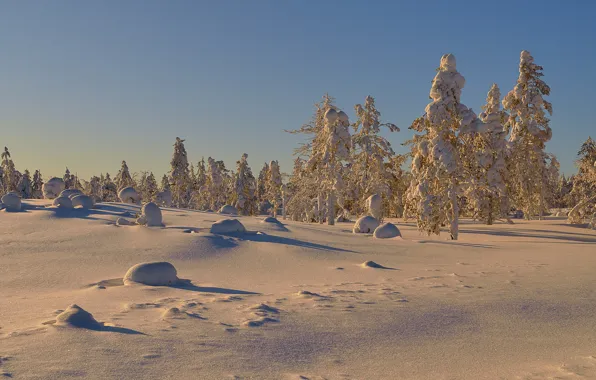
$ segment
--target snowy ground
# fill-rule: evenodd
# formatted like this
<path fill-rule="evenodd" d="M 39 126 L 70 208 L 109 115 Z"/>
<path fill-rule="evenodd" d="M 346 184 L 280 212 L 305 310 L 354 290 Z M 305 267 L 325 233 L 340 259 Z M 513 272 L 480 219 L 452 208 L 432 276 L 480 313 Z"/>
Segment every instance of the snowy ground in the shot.
<path fill-rule="evenodd" d="M 106 203 L 91 211 L 68 211 L 43 209 L 44 201 L 27 201 L 28 210 L 18 213 L 0 211 L 0 374 L 18 379 L 126 379 L 478 379 L 596 378 L 596 232 L 564 224 L 564 218 L 488 226 L 462 222 L 459 242 L 420 236 L 412 224 L 398 223 L 403 239 L 375 240 L 370 235 L 352 234 L 352 223 L 325 226 L 287 222 L 281 224 L 261 223 L 262 218 L 238 217 L 250 232 L 235 236 L 211 235 L 208 228 L 223 215 L 172 209 L 163 210 L 165 228 L 114 225 L 118 217 L 133 218 L 138 206 Z M 179 277 L 191 280 L 191 284 L 177 287 L 124 286 L 121 279 L 132 265 L 149 261 L 168 261 L 175 265 Z M 52 325 L 58 314 L 74 302 L 106 325 L 101 331 Z M 365 267 L 360 264 L 372 260 L 388 269 Z"/>

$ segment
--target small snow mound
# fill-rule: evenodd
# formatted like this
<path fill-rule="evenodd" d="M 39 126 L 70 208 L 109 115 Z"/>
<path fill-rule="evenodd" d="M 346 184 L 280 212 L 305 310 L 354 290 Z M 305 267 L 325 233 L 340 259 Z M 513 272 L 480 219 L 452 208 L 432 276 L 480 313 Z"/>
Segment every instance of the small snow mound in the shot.
<path fill-rule="evenodd" d="M 54 177 L 49 180 L 43 184 L 42 189 L 43 195 L 44 193 L 44 198 L 49 199 L 54 199 L 58 197 L 61 192 L 65 189 L 65 184 L 62 178 Z"/>
<path fill-rule="evenodd" d="M 72 199 L 73 197 L 78 195 L 82 195 L 83 193 L 81 190 L 77 189 L 65 189 L 67 190 L 63 190 L 59 195 L 59 197 L 67 197 Z"/>
<path fill-rule="evenodd" d="M 134 225 L 134 223 L 133 223 L 127 219 L 122 217 L 119 217 L 116 221 L 116 225 L 121 226 L 127 226 Z"/>
<path fill-rule="evenodd" d="M 280 312 L 281 311 L 277 308 L 262 303 L 254 306 L 249 309 L 254 312 L 258 315 L 265 314 L 279 314 Z"/>
<path fill-rule="evenodd" d="M 155 227 L 162 226 L 162 214 L 160 208 L 154 202 L 150 202 L 142 206 L 141 212 L 141 217 L 137 218 L 137 223 L 141 225 L 145 225 L 151 227 Z"/>
<path fill-rule="evenodd" d="M 377 219 L 371 216 L 365 216 L 358 219 L 355 224 L 353 228 L 353 233 L 371 233 L 380 225 Z"/>
<path fill-rule="evenodd" d="M 151 262 L 145 263 L 136 264 L 128 270 L 123 279 L 124 285 L 129 285 L 133 283 L 139 283 L 154 286 L 167 286 L 175 284 L 178 282 L 177 272 L 174 266 L 168 262 Z"/>
<path fill-rule="evenodd" d="M 140 196 L 137 192 L 133 187 L 125 187 L 119 191 L 118 196 L 121 202 L 126 203 L 132 204 L 136 204 L 140 203 Z"/>
<path fill-rule="evenodd" d="M 17 195 L 13 193 L 9 193 L 4 195 L 1 199 L 1 203 L 3 204 L 7 211 L 20 211 L 21 209 L 21 198 Z"/>
<path fill-rule="evenodd" d="M 56 318 L 56 325 L 76 327 L 80 328 L 95 329 L 101 328 L 102 326 L 91 314 L 75 304 L 72 304 L 65 310 L 59 314 Z"/>
<path fill-rule="evenodd" d="M 399 229 L 394 224 L 390 223 L 385 223 L 377 227 L 374 231 L 373 236 L 378 239 L 385 239 L 397 237 L 401 237 L 401 234 Z"/>
<path fill-rule="evenodd" d="M 362 267 L 369 268 L 384 269 L 388 269 L 388 268 L 373 261 L 367 261 L 363 263 L 362 262 Z"/>
<path fill-rule="evenodd" d="M 184 318 L 187 314 L 179 309 L 180 308 L 175 307 L 171 307 L 173 308 L 168 308 L 162 315 L 162 319 L 177 319 Z"/>
<path fill-rule="evenodd" d="M 93 199 L 92 198 L 88 196 L 83 194 L 78 194 L 80 195 L 75 195 L 71 198 L 72 206 L 75 208 L 80 208 L 88 210 L 88 209 L 92 209 L 94 205 Z"/>
<path fill-rule="evenodd" d="M 62 197 L 58 197 L 53 200 L 53 206 L 61 208 L 73 208 L 73 204 L 70 198 L 60 196 Z"/>
<path fill-rule="evenodd" d="M 241 222 L 236 219 L 224 219 L 219 221 L 218 221 L 211 226 L 210 232 L 215 234 L 236 233 L 241 232 L 239 233 L 247 232 L 244 226 Z"/>
<path fill-rule="evenodd" d="M 262 223 L 273 223 L 278 224 L 280 223 L 279 220 L 273 217 L 267 217 L 260 222 Z"/>
<path fill-rule="evenodd" d="M 228 205 L 224 205 L 219 211 L 220 214 L 233 215 L 238 215 L 238 211 L 237 210 L 234 206 Z"/>

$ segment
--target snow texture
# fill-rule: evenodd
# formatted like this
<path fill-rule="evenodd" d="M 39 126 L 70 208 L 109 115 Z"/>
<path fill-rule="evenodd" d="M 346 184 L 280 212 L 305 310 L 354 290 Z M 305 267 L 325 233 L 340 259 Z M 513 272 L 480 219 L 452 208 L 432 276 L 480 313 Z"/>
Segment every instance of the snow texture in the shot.
<path fill-rule="evenodd" d="M 58 197 L 61 192 L 65 189 L 65 184 L 62 178 L 54 177 L 49 180 L 43 184 L 42 190 L 43 192 L 44 198 L 49 199 L 54 199 Z"/>
<path fill-rule="evenodd" d="M 246 228 L 244 226 L 239 220 L 235 219 L 224 219 L 214 223 L 211 227 L 210 232 L 215 234 L 238 233 L 242 233 L 246 232 Z"/>
<path fill-rule="evenodd" d="M 140 202 L 140 196 L 136 190 L 132 187 L 129 186 L 124 188 L 119 191 L 118 196 L 121 202 L 125 203 L 134 204 L 139 204 Z"/>
<path fill-rule="evenodd" d="M 353 233 L 372 233 L 379 225 L 379 221 L 375 218 L 371 216 L 363 216 L 357 220 L 353 228 Z"/>
<path fill-rule="evenodd" d="M 7 193 L 9 194 L 5 194 L 1 199 L 1 202 L 4 206 L 7 211 L 20 211 L 21 209 L 21 199 L 17 194 L 13 193 Z"/>
<path fill-rule="evenodd" d="M 136 283 L 153 286 L 167 286 L 174 285 L 178 282 L 177 271 L 175 267 L 170 262 L 150 262 L 137 264 L 128 270 L 123 279 L 124 284 L 128 285 Z"/>
<path fill-rule="evenodd" d="M 398 228 L 394 224 L 390 223 L 385 223 L 377 227 L 374 231 L 373 236 L 378 239 L 385 239 L 397 237 L 401 237 L 401 234 Z"/>

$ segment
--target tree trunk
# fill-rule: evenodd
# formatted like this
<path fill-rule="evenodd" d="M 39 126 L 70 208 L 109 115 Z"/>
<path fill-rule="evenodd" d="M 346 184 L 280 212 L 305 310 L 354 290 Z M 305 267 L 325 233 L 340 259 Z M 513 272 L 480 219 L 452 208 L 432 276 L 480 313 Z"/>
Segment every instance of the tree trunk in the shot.
<path fill-rule="evenodd" d="M 327 196 L 327 225 L 334 225 L 335 221 L 335 197 L 333 193 L 333 191 L 330 191 Z"/>
<path fill-rule="evenodd" d="M 451 212 L 452 212 L 450 220 L 450 232 L 452 240 L 458 240 L 459 218 L 459 209 L 457 201 L 457 193 L 455 188 L 456 187 L 452 185 L 450 192 L 450 196 L 452 209 Z"/>
<path fill-rule="evenodd" d="M 317 205 L 317 220 L 319 224 L 323 224 L 324 222 L 322 206 L 323 202 L 323 194 L 321 193 L 318 194 Z"/>

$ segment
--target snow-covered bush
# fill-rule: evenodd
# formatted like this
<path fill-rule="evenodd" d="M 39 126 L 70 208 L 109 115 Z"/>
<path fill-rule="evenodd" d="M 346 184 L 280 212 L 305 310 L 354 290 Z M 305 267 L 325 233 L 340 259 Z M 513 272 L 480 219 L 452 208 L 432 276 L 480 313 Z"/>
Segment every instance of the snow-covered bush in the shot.
<path fill-rule="evenodd" d="M 141 211 L 141 216 L 137 219 L 137 223 L 141 225 L 145 225 L 151 227 L 158 227 L 162 226 L 162 214 L 160 209 L 156 204 L 152 202 L 148 202 L 142 206 Z"/>
<path fill-rule="evenodd" d="M 246 230 L 242 223 L 236 219 L 226 219 L 215 222 L 211 227 L 210 232 L 216 234 L 237 233 L 241 233 L 246 232 Z"/>
<path fill-rule="evenodd" d="M 62 178 L 54 177 L 49 180 L 43 184 L 42 189 L 44 198 L 49 199 L 54 199 L 58 197 L 61 192 L 65 189 L 65 184 Z"/>
<path fill-rule="evenodd" d="M 59 197 L 67 197 L 72 199 L 75 196 L 83 194 L 82 190 L 71 188 L 70 189 L 66 189 L 62 191 L 59 195 Z"/>
<path fill-rule="evenodd" d="M 220 214 L 233 215 L 238 215 L 238 211 L 234 206 L 228 205 L 224 205 L 219 211 Z"/>
<path fill-rule="evenodd" d="M 401 235 L 400 231 L 399 231 L 398 227 L 391 223 L 384 223 L 377 227 L 374 231 L 373 236 L 378 239 L 385 239 L 389 238 L 400 237 Z"/>
<path fill-rule="evenodd" d="M 172 203 L 172 194 L 170 190 L 165 190 L 158 192 L 156 195 L 156 202 L 159 206 L 166 207 L 171 207 Z"/>
<path fill-rule="evenodd" d="M 176 269 L 170 262 L 149 262 L 147 263 L 143 263 L 137 264 L 130 268 L 124 276 L 123 280 L 126 285 L 137 283 L 153 286 L 167 286 L 174 285 L 179 281 Z"/>
<path fill-rule="evenodd" d="M 21 198 L 16 194 L 11 192 L 6 194 L 1 198 L 1 202 L 4 206 L 7 211 L 20 211 L 21 209 Z"/>
<path fill-rule="evenodd" d="M 132 187 L 125 187 L 120 190 L 118 194 L 118 198 L 119 198 L 121 202 L 125 203 L 134 204 L 139 204 L 140 202 L 140 196 L 136 190 Z"/>
<path fill-rule="evenodd" d="M 53 206 L 60 208 L 70 209 L 74 207 L 73 206 L 71 199 L 67 197 L 58 197 L 53 200 Z"/>
<path fill-rule="evenodd" d="M 378 220 L 371 216 L 363 216 L 357 220 L 353 228 L 353 233 L 373 233 L 374 231 L 380 224 Z"/>
<path fill-rule="evenodd" d="M 379 221 L 382 221 L 382 198 L 379 194 L 374 194 L 367 198 L 366 202 L 366 206 L 369 214 Z"/>
<path fill-rule="evenodd" d="M 74 208 L 91 209 L 94 207 L 94 202 L 92 198 L 88 196 L 83 194 L 78 194 L 80 195 L 75 195 L 70 198 L 73 206 Z"/>

